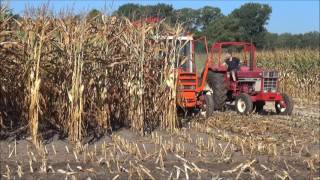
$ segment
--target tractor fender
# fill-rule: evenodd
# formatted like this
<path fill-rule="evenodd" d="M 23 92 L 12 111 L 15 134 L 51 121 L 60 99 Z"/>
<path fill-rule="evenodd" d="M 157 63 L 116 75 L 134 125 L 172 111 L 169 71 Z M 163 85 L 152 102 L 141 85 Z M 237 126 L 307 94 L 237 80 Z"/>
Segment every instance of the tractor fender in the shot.
<path fill-rule="evenodd" d="M 208 71 L 215 71 L 217 67 L 211 64 L 209 65 L 208 66 Z"/>
<path fill-rule="evenodd" d="M 225 66 L 223 65 L 218 66 L 220 65 L 209 64 L 208 66 L 208 70 L 214 72 L 225 72 L 229 69 Z"/>

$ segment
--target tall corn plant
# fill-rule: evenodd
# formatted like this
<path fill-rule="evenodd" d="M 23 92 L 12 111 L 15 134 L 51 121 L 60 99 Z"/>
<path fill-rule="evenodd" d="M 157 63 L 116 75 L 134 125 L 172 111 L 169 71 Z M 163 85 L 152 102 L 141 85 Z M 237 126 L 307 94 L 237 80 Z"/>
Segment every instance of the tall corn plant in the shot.
<path fill-rule="evenodd" d="M 84 98 L 83 94 L 84 90 L 84 86 L 82 81 L 83 63 L 84 55 L 83 44 L 85 43 L 86 31 L 86 21 L 84 20 L 72 28 L 67 30 L 67 34 L 73 38 L 70 43 L 66 48 L 68 53 L 69 59 L 73 66 L 72 75 L 71 88 L 68 93 L 69 101 L 69 119 L 67 123 L 68 135 L 69 139 L 74 142 L 82 140 L 84 134 L 83 121 L 83 114 Z"/>
<path fill-rule="evenodd" d="M 9 67 L 10 71 L 5 71 L 5 77 L 0 80 L 11 89 L 20 82 L 26 84 L 26 88 L 21 88 L 6 92 L 11 97 L 15 97 L 16 102 L 24 105 L 24 109 L 27 113 L 26 118 L 30 124 L 29 129 L 36 143 L 38 130 L 45 130 L 49 127 L 53 127 L 67 135 L 71 141 L 80 141 L 88 132 L 96 132 L 97 126 L 103 133 L 117 123 L 122 123 L 129 126 L 134 130 L 142 134 L 151 127 L 158 125 L 166 129 L 172 130 L 178 126 L 176 115 L 176 85 L 177 73 L 175 68 L 178 57 L 177 40 L 154 43 L 153 36 L 178 36 L 177 30 L 170 30 L 159 24 L 145 24 L 136 28 L 131 22 L 124 18 L 106 17 L 102 18 L 102 22 L 91 19 L 78 19 L 69 14 L 56 18 L 25 18 L 12 29 L 17 32 L 14 36 L 4 36 L 10 40 L 18 39 L 17 52 L 23 55 L 7 55 L 8 51 L 0 51 L 0 57 L 4 57 L 9 61 L 2 62 L 4 67 Z M 159 47 L 166 54 L 164 58 L 159 58 Z M 6 80 L 18 74 L 16 82 Z M 24 99 L 19 95 L 24 93 L 28 96 Z M 14 69 L 18 69 L 21 73 L 16 73 Z M 1 71 L 7 69 L 0 67 Z M 8 110 L 9 105 L 4 104 Z"/>
<path fill-rule="evenodd" d="M 1 130 L 15 130 L 15 128 L 19 127 L 28 123 L 28 112 L 29 104 L 24 101 L 27 94 L 26 89 L 26 85 L 27 85 L 25 77 L 27 73 L 25 72 L 27 65 L 24 56 L 24 47 L 26 38 L 22 37 L 17 37 L 18 32 L 16 30 L 19 26 L 19 21 L 18 23 L 10 16 L 7 6 L 1 2 L 0 3 L 0 70 L 0 114 L 2 121 Z"/>
<path fill-rule="evenodd" d="M 77 47 L 75 47 L 73 64 L 74 68 L 73 67 L 72 81 L 72 85 L 71 89 L 68 94 L 69 95 L 70 105 L 70 118 L 68 122 L 68 135 L 71 141 L 77 141 L 82 139 L 83 135 L 83 117 L 82 119 L 84 97 L 83 96 L 84 87 L 82 83 L 82 71 L 83 65 L 82 61 L 83 57 L 83 53 L 81 52 L 82 46 L 80 43 Z"/>
<path fill-rule="evenodd" d="M 41 93 L 40 95 L 41 77 L 41 71 L 40 64 L 42 60 L 43 48 L 45 41 L 49 36 L 46 31 L 49 24 L 50 24 L 50 20 L 43 16 L 40 16 L 37 24 L 28 24 L 29 28 L 27 28 L 27 32 L 24 40 L 27 45 L 28 52 L 27 56 L 27 60 L 30 66 L 28 67 L 29 71 L 28 85 L 27 86 L 28 91 L 28 95 L 26 96 L 29 107 L 28 112 L 29 130 L 31 134 L 33 144 L 34 144 L 38 147 L 40 146 L 40 142 L 38 138 L 38 129 L 40 109 L 40 101 Z"/>
<path fill-rule="evenodd" d="M 8 17 L 8 10 L 5 5 L 1 3 L 0 6 L 0 36 L 0 40 L 1 46 L 5 40 L 6 30 L 7 23 L 10 17 Z M 3 123 L 4 122 L 3 119 L 4 115 L 1 109 L 0 114 L 0 129 L 4 128 L 5 127 Z M 3 91 L 3 87 L 0 87 L 0 96 L 3 96 L 4 93 L 1 91 Z M 0 82 L 3 82 L 3 79 L 1 75 Z"/>
<path fill-rule="evenodd" d="M 165 48 L 166 54 L 164 61 L 165 66 L 164 69 L 163 75 L 164 81 L 167 87 L 167 90 L 165 96 L 165 100 L 164 111 L 161 124 L 161 127 L 170 131 L 172 131 L 178 127 L 179 126 L 179 122 L 177 116 L 176 108 L 177 98 L 177 87 L 178 71 L 176 67 L 179 67 L 181 63 L 180 60 L 180 53 L 181 47 L 182 49 L 184 45 L 179 38 L 178 38 L 182 31 L 182 27 L 178 25 L 175 29 L 177 30 L 174 34 L 174 38 L 171 40 L 167 39 Z"/>
<path fill-rule="evenodd" d="M 145 43 L 146 39 L 145 38 L 147 33 L 147 25 L 143 22 L 142 26 L 136 27 L 127 20 L 128 25 L 132 27 L 131 29 L 126 31 L 126 35 L 129 35 L 123 37 L 128 40 L 128 36 L 133 38 L 129 41 L 129 45 L 131 49 L 128 53 L 128 58 L 132 63 L 128 73 L 130 77 L 126 83 L 129 89 L 129 109 L 128 116 L 132 129 L 140 133 L 140 134 L 144 134 L 145 124 L 144 125 L 145 117 L 145 110 L 148 110 L 145 106 L 145 65 L 148 63 L 145 58 L 146 56 L 145 47 Z"/>

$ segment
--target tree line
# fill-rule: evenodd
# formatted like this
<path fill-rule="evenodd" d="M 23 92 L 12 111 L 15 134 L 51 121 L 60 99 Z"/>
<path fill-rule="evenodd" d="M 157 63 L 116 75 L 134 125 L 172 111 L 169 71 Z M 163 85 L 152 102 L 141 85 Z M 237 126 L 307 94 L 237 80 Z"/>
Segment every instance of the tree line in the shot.
<path fill-rule="evenodd" d="M 149 17 L 153 17 L 164 18 L 166 22 L 171 24 L 182 23 L 186 31 L 192 32 L 196 36 L 206 36 L 208 40 L 209 44 L 220 41 L 252 41 L 258 48 L 263 49 L 288 48 L 319 48 L 319 31 L 309 32 L 302 34 L 296 34 L 286 33 L 280 34 L 268 32 L 266 26 L 272 12 L 272 8 L 268 4 L 252 3 L 247 3 L 238 8 L 233 10 L 229 15 L 224 15 L 218 7 L 205 6 L 198 9 L 186 8 L 178 9 L 174 9 L 172 5 L 161 3 L 154 5 L 142 5 L 130 3 L 120 6 L 112 15 L 127 17 L 132 20 L 138 20 Z"/>
<path fill-rule="evenodd" d="M 285 33 L 281 34 L 273 33 L 267 31 L 266 26 L 272 12 L 272 8 L 268 4 L 252 3 L 247 3 L 235 9 L 228 15 L 224 15 L 218 7 L 207 6 L 197 9 L 188 8 L 174 9 L 172 5 L 161 3 L 154 5 L 141 5 L 132 3 L 128 3 L 119 7 L 112 15 L 115 16 L 124 16 L 133 21 L 151 17 L 157 17 L 161 19 L 165 19 L 166 22 L 173 25 L 177 23 L 182 23 L 186 31 L 193 33 L 197 37 L 206 36 L 206 37 L 210 46 L 213 42 L 230 41 L 242 41 L 253 42 L 259 49 L 296 48 L 308 48 L 319 49 L 319 44 L 320 40 L 319 35 L 319 31 L 316 31 L 298 34 Z M 92 18 L 103 15 L 99 10 L 94 9 L 88 13 L 87 18 Z M 17 19 L 22 18 L 17 14 L 13 14 L 10 11 L 10 15 Z M 81 18 L 78 14 L 75 16 Z"/>

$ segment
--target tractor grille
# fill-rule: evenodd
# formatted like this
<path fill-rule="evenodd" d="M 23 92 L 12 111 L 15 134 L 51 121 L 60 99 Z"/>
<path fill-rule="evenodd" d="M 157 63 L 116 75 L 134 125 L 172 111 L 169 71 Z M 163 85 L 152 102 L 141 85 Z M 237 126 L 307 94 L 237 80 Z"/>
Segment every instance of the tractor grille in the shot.
<path fill-rule="evenodd" d="M 271 72 L 263 72 L 264 82 L 264 91 L 267 92 L 276 92 L 277 90 L 277 84 L 278 76 L 278 72 L 273 71 Z"/>

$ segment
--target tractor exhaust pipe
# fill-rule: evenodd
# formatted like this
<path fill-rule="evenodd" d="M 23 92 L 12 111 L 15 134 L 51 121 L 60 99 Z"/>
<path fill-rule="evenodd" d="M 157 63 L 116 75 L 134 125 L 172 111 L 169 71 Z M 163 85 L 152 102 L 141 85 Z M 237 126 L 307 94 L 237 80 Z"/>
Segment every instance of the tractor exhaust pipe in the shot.
<path fill-rule="evenodd" d="M 252 38 L 251 39 L 250 49 L 249 64 L 249 70 L 252 71 L 253 71 L 253 62 L 254 58 L 253 60 L 254 56 L 254 51 L 253 47 Z"/>
<path fill-rule="evenodd" d="M 249 70 L 252 71 L 253 71 L 253 64 L 254 52 L 252 46 L 251 46 L 250 50 L 249 63 Z"/>

